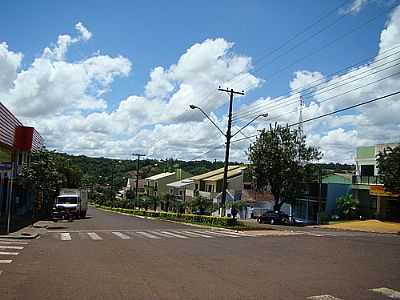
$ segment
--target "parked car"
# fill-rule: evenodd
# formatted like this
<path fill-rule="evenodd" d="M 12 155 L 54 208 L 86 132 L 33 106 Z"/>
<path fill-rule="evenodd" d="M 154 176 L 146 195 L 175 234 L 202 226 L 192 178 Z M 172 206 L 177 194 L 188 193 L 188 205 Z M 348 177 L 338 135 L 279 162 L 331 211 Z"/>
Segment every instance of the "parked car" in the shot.
<path fill-rule="evenodd" d="M 276 211 L 268 211 L 264 213 L 259 217 L 258 216 L 257 222 L 259 223 L 278 224 L 282 224 L 289 225 L 291 224 L 290 219 L 288 215 L 284 213 Z"/>

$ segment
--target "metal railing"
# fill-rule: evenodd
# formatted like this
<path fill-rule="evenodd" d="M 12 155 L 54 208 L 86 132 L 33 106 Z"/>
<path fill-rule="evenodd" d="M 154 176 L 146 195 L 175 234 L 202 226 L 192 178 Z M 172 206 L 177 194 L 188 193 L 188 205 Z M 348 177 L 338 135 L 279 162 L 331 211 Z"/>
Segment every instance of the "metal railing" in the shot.
<path fill-rule="evenodd" d="M 383 184 L 383 180 L 382 176 L 367 176 L 353 175 L 352 178 L 352 183 L 355 184 L 364 184 L 368 185 L 373 184 Z"/>

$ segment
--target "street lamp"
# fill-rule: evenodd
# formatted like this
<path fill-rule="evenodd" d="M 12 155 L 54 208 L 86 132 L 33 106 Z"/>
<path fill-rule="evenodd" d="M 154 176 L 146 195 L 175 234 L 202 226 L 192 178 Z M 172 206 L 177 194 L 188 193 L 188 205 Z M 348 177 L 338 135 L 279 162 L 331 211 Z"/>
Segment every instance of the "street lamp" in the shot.
<path fill-rule="evenodd" d="M 248 126 L 256 120 L 261 117 L 267 117 L 269 114 L 260 114 L 255 117 L 236 132 L 233 134 L 231 134 L 232 114 L 232 107 L 233 95 L 234 91 L 230 90 L 231 95 L 230 102 L 230 106 L 228 118 L 228 126 L 226 134 L 222 131 L 220 127 L 212 120 L 204 110 L 199 107 L 195 105 L 188 106 L 192 109 L 196 109 L 200 110 L 203 115 L 211 122 L 226 139 L 225 160 L 224 167 L 223 186 L 221 204 L 221 211 L 220 215 L 223 216 L 225 215 L 226 189 L 227 191 L 227 177 L 229 158 L 230 140 Z M 227 91 L 220 89 L 218 90 Z"/>

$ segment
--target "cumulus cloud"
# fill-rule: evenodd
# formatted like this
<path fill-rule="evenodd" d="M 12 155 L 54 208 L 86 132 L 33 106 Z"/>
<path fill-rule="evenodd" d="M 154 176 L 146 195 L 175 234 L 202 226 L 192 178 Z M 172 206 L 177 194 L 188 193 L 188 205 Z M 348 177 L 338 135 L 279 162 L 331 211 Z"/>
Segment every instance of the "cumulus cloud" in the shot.
<path fill-rule="evenodd" d="M 49 147 L 62 151 L 93 156 L 126 157 L 133 151 L 145 151 L 150 156 L 162 158 L 172 157 L 190 159 L 217 146 L 223 147 L 210 151 L 204 158 L 223 158 L 224 137 L 197 111 L 188 109 L 190 103 L 202 107 L 222 129 L 226 129 L 226 116 L 211 113 L 226 105 L 226 95 L 217 91 L 217 86 L 230 87 L 247 92 L 260 86 L 264 80 L 252 75 L 252 58 L 232 52 L 234 44 L 222 38 L 208 39 L 191 46 L 178 57 L 176 63 L 166 66 L 155 66 L 150 72 L 142 94 L 127 95 L 110 110 L 106 92 L 111 90 L 116 79 L 122 76 L 129 76 L 132 69 L 132 62 L 123 56 L 112 57 L 98 53 L 80 61 L 68 61 L 65 56 L 72 44 L 89 40 L 92 36 L 87 28 L 78 22 L 76 36 L 59 35 L 56 45 L 49 47 L 24 70 L 19 70 L 23 54 L 9 50 L 8 44 L 0 43 L 0 68 L 7 71 L 9 75 L 0 78 L 0 99 L 21 118 L 38 129 L 45 138 Z M 400 78 L 395 76 L 359 89 L 359 87 L 400 70 L 398 66 L 383 70 L 392 64 L 389 60 L 400 59 L 397 53 L 383 60 L 400 39 L 400 8 L 395 8 L 381 33 L 377 57 L 370 63 L 333 77 L 327 77 L 317 70 L 301 69 L 293 73 L 293 78 L 288 84 L 291 91 L 289 97 L 262 97 L 250 104 L 241 107 L 248 111 L 269 112 L 268 121 L 260 119 L 234 138 L 255 134 L 271 122 L 292 123 L 298 122 L 298 107 L 299 97 L 302 93 L 306 101 L 302 118 L 307 119 L 352 104 L 386 94 L 400 85 Z M 345 115 L 333 116 L 305 124 L 304 128 L 309 143 L 320 147 L 326 161 L 353 162 L 355 146 L 399 140 L 400 125 L 398 119 L 400 112 L 400 102 L 396 101 L 380 102 L 354 110 Z M 245 153 L 249 144 L 248 139 L 232 144 L 231 160 L 246 160 Z M 254 115 L 244 113 L 241 118 L 236 118 L 234 132 Z M 306 89 L 316 82 L 320 84 L 310 90 Z M 383 72 L 371 74 L 379 69 Z M 376 67 L 385 63 L 385 67 Z"/>
<path fill-rule="evenodd" d="M 13 81 L 17 78 L 17 71 L 20 67 L 23 56 L 22 53 L 16 53 L 8 49 L 8 44 L 4 42 L 0 44 L 0 71 L 1 69 L 0 76 L 0 94 L 8 91 L 12 86 Z"/>
<path fill-rule="evenodd" d="M 0 44 L 0 66 L 4 65 L 5 79 L 0 77 L 1 86 L 6 88 L 7 92 L 0 95 L 2 101 L 19 116 L 25 118 L 37 118 L 54 114 L 64 114 L 72 111 L 91 110 L 104 110 L 107 106 L 106 100 L 99 97 L 109 88 L 115 77 L 128 75 L 131 69 L 131 62 L 122 56 L 112 57 L 105 55 L 96 55 L 79 62 L 70 62 L 65 59 L 65 54 L 72 43 L 76 43 L 82 40 L 88 40 L 91 36 L 90 32 L 79 22 L 76 27 L 79 33 L 78 37 L 73 38 L 68 35 L 59 35 L 56 46 L 51 49 L 46 47 L 42 56 L 35 59 L 28 68 L 17 73 L 17 69 L 23 56 L 7 50 L 6 43 Z"/>

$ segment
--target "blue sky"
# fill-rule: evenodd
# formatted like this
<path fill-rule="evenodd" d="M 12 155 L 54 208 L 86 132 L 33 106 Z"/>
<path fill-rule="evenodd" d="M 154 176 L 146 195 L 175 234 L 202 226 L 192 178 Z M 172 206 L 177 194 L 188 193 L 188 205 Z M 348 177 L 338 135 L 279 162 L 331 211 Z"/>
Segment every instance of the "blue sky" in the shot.
<path fill-rule="evenodd" d="M 318 72 L 324 76 L 365 58 L 377 55 L 382 31 L 388 24 L 397 1 L 369 1 L 365 0 L 345 1 L 324 1 L 293 0 L 289 1 L 108 1 L 2 1 L 0 15 L 0 43 L 7 43 L 7 53 L 22 54 L 15 71 L 15 79 L 27 70 L 33 69 L 34 61 L 42 57 L 45 48 L 55 49 L 58 37 L 66 34 L 78 40 L 70 43 L 62 59 L 47 58 L 54 66 L 55 73 L 60 61 L 76 66 L 93 57 L 121 58 L 126 59 L 102 69 L 102 76 L 110 76 L 111 80 L 105 82 L 96 77 L 90 77 L 81 97 L 93 97 L 92 101 L 103 100 L 95 109 L 56 106 L 56 110 L 44 113 L 38 112 L 40 107 L 48 107 L 44 101 L 55 103 L 63 96 L 63 104 L 68 102 L 68 94 L 64 95 L 59 91 L 63 86 L 57 87 L 57 94 L 49 96 L 48 88 L 33 95 L 38 106 L 29 111 L 20 108 L 28 98 L 17 93 L 18 84 L 26 87 L 26 82 L 9 83 L 0 94 L 0 100 L 10 107 L 17 116 L 41 130 L 49 146 L 61 151 L 97 156 L 123 157 L 129 154 L 133 146 L 156 157 L 167 156 L 188 159 L 211 148 L 219 138 L 211 134 L 208 140 L 206 132 L 199 140 L 186 136 L 187 146 L 175 136 L 168 140 L 168 130 L 177 131 L 200 126 L 195 131 L 207 128 L 206 122 L 197 116 L 182 111 L 166 121 L 164 117 L 151 118 L 140 125 L 140 120 L 147 120 L 147 116 L 138 116 L 137 109 L 141 106 L 150 108 L 169 102 L 182 83 L 197 84 L 186 66 L 181 68 L 186 72 L 167 76 L 175 89 L 159 98 L 131 100 L 138 107 L 123 116 L 115 115 L 122 102 L 131 96 L 149 98 L 146 94 L 146 86 L 150 81 L 150 73 L 159 65 L 167 72 L 195 44 L 203 45 L 206 40 L 215 41 L 219 38 L 234 46 L 219 45 L 225 49 L 226 61 L 233 57 L 245 57 L 253 61 L 241 73 L 250 73 L 259 81 L 249 84 L 245 97 L 235 101 L 235 109 L 258 100 L 287 94 L 296 71 Z M 301 31 L 323 15 L 341 6 L 288 46 L 292 45 L 332 23 L 337 23 L 285 55 L 284 48 L 259 63 L 259 58 L 264 56 Z M 306 128 L 311 142 L 323 148 L 318 142 L 334 130 L 342 129 L 346 133 L 354 133 L 358 125 L 341 122 L 339 127 L 328 125 Z M 206 103 L 208 113 L 214 112 L 216 120 L 224 126 L 226 107 L 223 100 L 214 105 Z M 61 141 L 62 125 L 76 120 L 78 115 L 85 128 L 68 128 L 71 134 L 69 142 Z M 356 145 L 348 145 L 346 154 L 332 155 L 332 150 L 326 150 L 326 160 L 349 161 Z M 320 47 L 359 26 L 375 16 L 373 21 L 321 51 Z M 80 22 L 91 34 L 90 39 L 78 38 L 75 26 Z M 212 92 L 213 85 L 204 85 L 204 89 L 193 96 L 199 99 Z M 277 71 L 309 53 L 316 53 L 281 72 Z M 127 127 L 115 123 L 123 117 L 129 120 L 139 118 Z M 96 129 L 92 118 L 103 124 L 111 122 L 107 129 Z M 247 145 L 243 144 L 233 156 L 240 160 Z M 49 116 L 62 116 L 62 124 L 50 123 Z M 221 158 L 221 152 L 209 152 L 208 159 Z M 81 136 L 91 136 L 102 134 L 90 141 L 82 140 Z M 365 140 L 361 143 L 380 142 L 385 140 L 373 138 Z M 72 132 L 79 135 L 82 145 L 74 144 L 76 137 Z M 65 89 L 69 90 L 74 83 L 65 81 Z M 28 72 L 25 77 L 33 76 L 39 72 L 37 67 L 35 72 Z M 306 105 L 310 105 L 317 98 L 306 99 Z M 159 142 L 160 136 L 167 136 L 165 144 Z M 248 130 L 257 130 L 262 124 Z M 36 79 L 28 79 L 43 85 Z M 218 94 L 212 97 L 226 97 Z M 273 59 L 278 55 L 283 55 L 278 59 Z M 198 61 L 195 56 L 191 62 Z M 175 105 L 182 103 L 177 99 Z M 95 144 L 100 139 L 104 142 Z M 102 122 L 100 116 L 106 117 Z"/>

